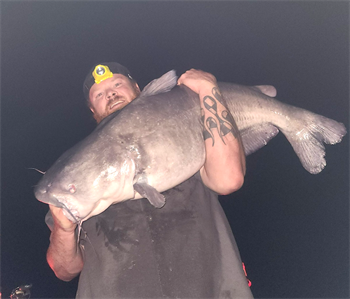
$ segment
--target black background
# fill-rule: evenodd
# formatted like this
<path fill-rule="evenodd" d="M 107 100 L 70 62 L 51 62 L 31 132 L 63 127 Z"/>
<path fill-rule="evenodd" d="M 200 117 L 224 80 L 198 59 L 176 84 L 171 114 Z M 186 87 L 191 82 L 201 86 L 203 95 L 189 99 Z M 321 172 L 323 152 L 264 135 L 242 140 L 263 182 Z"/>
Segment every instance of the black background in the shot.
<path fill-rule="evenodd" d="M 32 298 L 74 298 L 77 280 L 67 283 L 58 280 L 46 263 L 45 256 L 49 240 L 49 231 L 44 222 L 44 217 L 48 207 L 34 198 L 33 187 L 42 176 L 29 167 L 45 170 L 65 151 L 91 132 L 96 125 L 85 104 L 81 84 L 92 65 L 104 61 L 117 61 L 127 66 L 141 87 L 171 69 L 176 69 L 178 75 L 190 68 L 198 68 L 212 73 L 220 80 L 248 85 L 271 84 L 277 88 L 277 98 L 284 102 L 310 110 L 342 122 L 349 128 L 349 3 L 345 1 L 245 1 L 168 2 L 160 1 L 1 1 L 1 223 L 1 273 L 3 297 L 8 297 L 12 289 L 23 283 L 33 283 Z M 328 164 L 323 172 L 314 176 L 305 171 L 284 136 L 280 133 L 269 145 L 247 158 L 247 173 L 244 188 L 233 194 L 220 199 L 230 222 L 251 281 L 253 294 L 258 298 L 349 298 L 349 139 L 347 134 L 341 144 L 326 147 Z"/>

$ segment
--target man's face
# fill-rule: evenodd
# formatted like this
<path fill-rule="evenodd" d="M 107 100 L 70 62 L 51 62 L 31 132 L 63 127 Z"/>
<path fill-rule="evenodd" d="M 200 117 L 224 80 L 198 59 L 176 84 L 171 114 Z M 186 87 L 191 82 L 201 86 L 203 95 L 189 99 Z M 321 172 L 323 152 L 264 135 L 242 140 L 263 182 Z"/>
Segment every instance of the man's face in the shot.
<path fill-rule="evenodd" d="M 106 117 L 112 113 L 123 108 L 133 100 L 140 94 L 140 90 L 137 84 L 125 76 L 120 74 L 113 74 L 113 77 L 107 79 L 103 81 L 98 84 L 95 83 L 91 88 L 89 94 L 90 104 L 90 108 L 94 115 L 95 120 L 99 123 Z"/>

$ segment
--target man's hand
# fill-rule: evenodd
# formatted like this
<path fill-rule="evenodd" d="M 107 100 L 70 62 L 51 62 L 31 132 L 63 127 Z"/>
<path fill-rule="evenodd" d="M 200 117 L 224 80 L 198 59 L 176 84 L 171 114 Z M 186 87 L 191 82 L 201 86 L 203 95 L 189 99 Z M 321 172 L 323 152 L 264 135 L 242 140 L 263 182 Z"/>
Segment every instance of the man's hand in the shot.
<path fill-rule="evenodd" d="M 64 216 L 63 209 L 50 205 L 50 209 L 54 222 L 54 227 L 51 233 L 50 240 L 50 245 L 47 252 L 47 260 L 49 265 L 55 273 L 58 278 L 65 281 L 69 281 L 79 274 L 83 267 L 83 261 L 81 253 L 77 243 L 75 231 L 77 224 L 73 223 Z"/>
<path fill-rule="evenodd" d="M 215 77 L 211 74 L 200 70 L 191 69 L 186 72 L 179 77 L 178 81 L 178 85 L 182 84 L 185 85 L 192 90 L 198 94 L 204 89 L 211 89 L 216 86 L 217 86 L 217 82 Z"/>
<path fill-rule="evenodd" d="M 66 232 L 74 232 L 77 225 L 69 220 L 63 213 L 63 210 L 60 208 L 56 207 L 52 205 L 49 205 L 49 206 L 54 222 L 55 229 L 61 229 L 65 231 Z"/>
<path fill-rule="evenodd" d="M 229 194 L 239 189 L 243 185 L 245 170 L 245 157 L 238 129 L 234 120 L 223 99 L 215 77 L 211 74 L 198 70 L 191 69 L 185 73 L 179 78 L 178 83 L 185 85 L 198 94 L 201 108 L 201 118 L 203 126 L 203 135 L 205 143 L 206 155 L 206 159 L 204 165 L 200 170 L 201 178 L 206 186 L 220 194 Z"/>

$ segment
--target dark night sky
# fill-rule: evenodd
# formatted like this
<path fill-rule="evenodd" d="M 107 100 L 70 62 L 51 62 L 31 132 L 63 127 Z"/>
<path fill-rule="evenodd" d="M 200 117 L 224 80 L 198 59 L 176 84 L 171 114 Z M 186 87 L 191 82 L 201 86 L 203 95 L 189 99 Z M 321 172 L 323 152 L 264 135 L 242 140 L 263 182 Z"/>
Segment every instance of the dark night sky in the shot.
<path fill-rule="evenodd" d="M 84 101 L 82 90 L 82 82 L 92 65 L 104 61 L 117 61 L 127 66 L 141 87 L 171 69 L 176 69 L 178 75 L 192 67 L 213 73 L 219 80 L 249 85 L 270 84 L 277 88 L 277 98 L 284 102 L 307 109 L 344 123 L 349 129 L 349 3 L 345 1 L 275 1 L 217 2 L 105 1 L 1 1 L 1 8 L 1 232 L 2 294 L 7 298 L 12 289 L 23 283 L 33 283 L 32 293 L 34 298 L 74 298 L 76 281 L 66 283 L 58 280 L 46 263 L 45 256 L 49 240 L 49 231 L 43 220 L 48 207 L 34 198 L 33 187 L 40 179 L 40 174 L 27 168 L 35 167 L 45 171 L 65 151 L 91 132 L 95 125 Z M 323 172 L 314 176 L 305 171 L 284 136 L 280 133 L 269 145 L 247 158 L 247 173 L 244 187 L 234 194 L 220 199 L 230 222 L 252 285 L 253 294 L 258 298 L 349 298 L 349 139 L 347 134 L 341 144 L 326 147 L 328 164 Z"/>

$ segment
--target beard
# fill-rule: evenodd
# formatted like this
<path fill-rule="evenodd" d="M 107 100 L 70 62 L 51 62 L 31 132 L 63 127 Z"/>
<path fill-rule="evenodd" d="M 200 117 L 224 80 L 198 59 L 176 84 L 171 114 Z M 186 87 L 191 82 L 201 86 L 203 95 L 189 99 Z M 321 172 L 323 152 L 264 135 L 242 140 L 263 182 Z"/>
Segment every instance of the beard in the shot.
<path fill-rule="evenodd" d="M 129 104 L 125 98 L 117 96 L 107 104 L 103 112 L 101 113 L 94 113 L 94 119 L 95 119 L 97 123 L 99 123 L 105 118 L 114 112 L 123 108 L 128 104 Z M 111 109 L 110 107 L 115 103 L 119 101 L 124 101 L 122 102 Z"/>
<path fill-rule="evenodd" d="M 114 112 L 118 110 L 120 110 L 126 106 L 140 94 L 140 91 L 135 88 L 134 90 L 134 94 L 132 95 L 131 100 L 126 99 L 125 97 L 116 96 L 111 100 L 108 102 L 103 112 L 101 113 L 94 112 L 93 116 L 97 123 L 98 124 L 105 118 Z M 119 101 L 123 101 L 119 104 L 118 104 L 111 109 L 110 107 L 114 104 L 118 102 Z"/>

